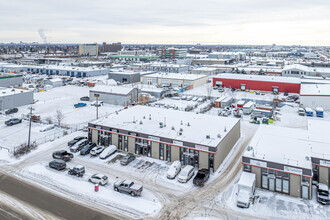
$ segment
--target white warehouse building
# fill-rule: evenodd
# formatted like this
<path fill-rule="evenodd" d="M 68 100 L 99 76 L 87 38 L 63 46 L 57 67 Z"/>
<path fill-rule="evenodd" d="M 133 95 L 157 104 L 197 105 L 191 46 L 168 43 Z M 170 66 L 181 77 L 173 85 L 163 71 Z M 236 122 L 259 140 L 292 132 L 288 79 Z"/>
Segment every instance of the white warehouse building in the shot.
<path fill-rule="evenodd" d="M 330 110 L 330 84 L 301 84 L 300 101 L 301 104 L 305 107 L 314 108 L 318 107 L 322 107 L 325 110 Z"/>

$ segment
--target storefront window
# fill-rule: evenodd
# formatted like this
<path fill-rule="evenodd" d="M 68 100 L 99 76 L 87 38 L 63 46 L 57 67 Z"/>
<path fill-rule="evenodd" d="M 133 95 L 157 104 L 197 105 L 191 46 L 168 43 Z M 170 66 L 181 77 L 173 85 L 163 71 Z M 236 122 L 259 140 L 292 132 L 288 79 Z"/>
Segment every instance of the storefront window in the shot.
<path fill-rule="evenodd" d="M 122 149 L 122 135 L 118 135 L 118 150 L 121 151 Z"/>
<path fill-rule="evenodd" d="M 289 193 L 289 180 L 283 180 L 283 192 L 285 193 Z"/>
<path fill-rule="evenodd" d="M 214 170 L 214 155 L 213 154 L 209 154 L 209 168 L 210 172 L 213 172 Z"/>
<path fill-rule="evenodd" d="M 147 156 L 150 157 L 151 157 L 151 141 L 146 142 L 148 143 L 147 146 Z"/>
<path fill-rule="evenodd" d="M 124 136 L 124 151 L 127 152 L 128 150 L 128 136 Z"/>
<path fill-rule="evenodd" d="M 262 168 L 262 188 L 268 189 L 268 169 L 266 169 Z"/>
<path fill-rule="evenodd" d="M 159 146 L 159 159 L 163 160 L 164 158 L 164 144 L 160 143 Z"/>
<path fill-rule="evenodd" d="M 166 160 L 170 162 L 171 160 L 171 145 L 166 145 Z"/>

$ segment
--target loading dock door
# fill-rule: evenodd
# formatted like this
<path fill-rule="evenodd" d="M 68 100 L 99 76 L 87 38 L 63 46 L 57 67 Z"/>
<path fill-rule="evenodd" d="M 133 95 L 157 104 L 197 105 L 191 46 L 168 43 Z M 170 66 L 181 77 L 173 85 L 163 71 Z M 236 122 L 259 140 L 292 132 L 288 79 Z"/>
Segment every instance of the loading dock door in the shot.
<path fill-rule="evenodd" d="M 240 88 L 241 86 L 241 91 L 245 91 L 246 89 L 246 84 L 241 84 Z"/>

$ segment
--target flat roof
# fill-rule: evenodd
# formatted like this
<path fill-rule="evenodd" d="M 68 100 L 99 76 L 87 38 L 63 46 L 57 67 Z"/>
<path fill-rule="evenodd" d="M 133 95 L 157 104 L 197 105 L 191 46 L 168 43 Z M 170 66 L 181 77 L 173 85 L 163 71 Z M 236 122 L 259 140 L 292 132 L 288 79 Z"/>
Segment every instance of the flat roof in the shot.
<path fill-rule="evenodd" d="M 171 79 L 177 79 L 194 80 L 200 79 L 209 76 L 202 74 L 195 74 L 177 73 L 156 73 L 152 74 L 149 74 L 144 77 L 152 78 L 156 78 Z"/>
<path fill-rule="evenodd" d="M 291 77 L 271 76 L 257 75 L 235 74 L 225 73 L 215 76 L 214 78 L 219 79 L 235 79 L 242 80 L 261 81 L 276 82 L 291 83 L 300 84 L 301 80 L 299 79 L 301 78 Z"/>
<path fill-rule="evenodd" d="M 107 117 L 91 122 L 94 124 L 107 126 L 119 129 L 122 129 L 138 133 L 143 133 L 152 136 L 169 138 L 180 141 L 184 141 L 207 146 L 216 147 L 228 133 L 239 121 L 238 119 L 215 116 L 175 110 L 143 106 L 135 106 L 118 112 L 118 114 L 113 114 Z M 159 123 L 166 121 L 166 127 L 160 128 Z M 183 128 L 182 135 L 179 135 L 180 128 Z M 205 138 L 210 134 L 210 139 Z M 149 120 L 149 116 L 151 116 L 151 120 Z M 136 123 L 132 123 L 134 119 Z M 173 126 L 175 130 L 171 130 Z M 218 137 L 219 133 L 222 137 Z"/>
<path fill-rule="evenodd" d="M 330 85 L 328 84 L 301 84 L 301 88 L 300 93 L 301 96 L 330 96 Z"/>
<path fill-rule="evenodd" d="M 33 91 L 23 89 L 11 88 L 0 87 L 0 97 L 11 95 L 19 94 L 20 93 L 24 93 L 31 92 Z"/>
<path fill-rule="evenodd" d="M 286 165 L 299 167 L 308 169 L 312 169 L 312 164 L 311 159 L 307 160 L 306 157 L 313 157 L 328 160 L 330 160 L 330 150 L 329 146 L 330 142 L 330 137 L 324 135 L 324 133 L 320 133 L 314 130 L 306 130 L 274 126 L 260 125 L 260 126 L 255 134 L 249 144 L 252 150 L 246 150 L 243 155 L 247 157 L 278 163 Z M 330 122 L 328 122 L 328 127 L 330 126 Z"/>
<path fill-rule="evenodd" d="M 105 93 L 118 94 L 125 95 L 131 92 L 134 88 L 135 87 L 118 86 L 102 85 L 98 85 L 91 89 L 90 88 L 90 92 L 101 92 Z"/>

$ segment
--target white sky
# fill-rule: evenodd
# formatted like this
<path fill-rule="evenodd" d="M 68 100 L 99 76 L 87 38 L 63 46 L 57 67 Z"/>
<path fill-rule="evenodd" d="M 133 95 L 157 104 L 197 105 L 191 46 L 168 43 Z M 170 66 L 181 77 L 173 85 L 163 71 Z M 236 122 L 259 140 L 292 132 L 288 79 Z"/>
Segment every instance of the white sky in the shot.
<path fill-rule="evenodd" d="M 330 45 L 330 0 L 201 0 L 90 0 L 1 0 L 0 5 L 1 12 L 0 17 L 0 43 L 17 42 L 21 40 L 25 42 L 43 42 L 37 30 L 43 29 L 49 43 L 84 43 L 101 42 L 144 43 L 177 44 L 252 44 L 317 45 Z"/>

